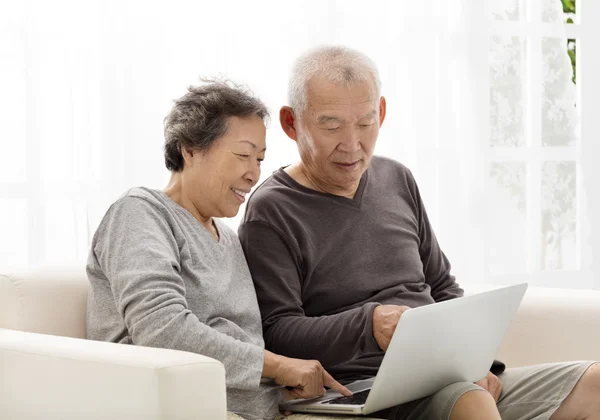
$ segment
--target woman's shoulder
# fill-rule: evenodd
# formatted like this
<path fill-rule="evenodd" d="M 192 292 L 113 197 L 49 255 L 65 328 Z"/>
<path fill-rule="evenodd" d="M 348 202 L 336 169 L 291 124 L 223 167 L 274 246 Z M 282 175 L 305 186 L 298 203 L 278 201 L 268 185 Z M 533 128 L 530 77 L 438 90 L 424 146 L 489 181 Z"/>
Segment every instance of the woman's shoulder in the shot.
<path fill-rule="evenodd" d="M 146 241 L 159 238 L 165 244 L 172 240 L 173 233 L 171 227 L 172 221 L 167 208 L 158 191 L 140 187 L 127 190 L 109 207 L 95 232 L 92 242 L 93 249 L 107 245 L 115 240 L 120 241 L 124 238 L 131 240 L 137 238 Z"/>
<path fill-rule="evenodd" d="M 161 207 L 167 205 L 168 196 L 162 191 L 145 187 L 133 187 L 124 192 L 121 196 L 117 201 L 122 200 L 128 202 L 137 202 L 141 201 L 146 202 L 156 207 Z"/>
<path fill-rule="evenodd" d="M 102 230 L 108 225 L 120 225 L 125 224 L 126 226 L 154 224 L 158 223 L 162 225 L 169 216 L 168 205 L 167 198 L 163 192 L 143 187 L 135 187 L 126 191 L 114 202 L 108 208 L 100 224 L 99 229 Z"/>
<path fill-rule="evenodd" d="M 142 187 L 135 187 L 127 190 L 110 206 L 109 211 L 134 209 L 143 213 L 146 211 L 161 210 L 168 207 L 168 198 L 163 191 Z"/>

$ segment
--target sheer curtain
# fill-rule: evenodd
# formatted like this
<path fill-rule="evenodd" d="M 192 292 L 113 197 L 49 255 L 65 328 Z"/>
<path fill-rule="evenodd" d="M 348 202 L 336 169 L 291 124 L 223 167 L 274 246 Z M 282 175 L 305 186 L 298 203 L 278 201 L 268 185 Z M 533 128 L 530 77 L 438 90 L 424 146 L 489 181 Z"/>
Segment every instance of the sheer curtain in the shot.
<path fill-rule="evenodd" d="M 173 99 L 183 94 L 187 85 L 196 83 L 201 76 L 221 75 L 248 86 L 269 105 L 273 117 L 267 135 L 268 151 L 261 178 L 298 159 L 295 144 L 282 133 L 277 118 L 279 107 L 286 103 L 286 82 L 294 58 L 307 48 L 324 43 L 341 43 L 364 51 L 378 64 L 388 105 L 388 114 L 375 153 L 398 159 L 415 173 L 435 231 L 458 276 L 465 281 L 487 281 L 490 273 L 490 159 L 489 154 L 490 120 L 490 8 L 482 0 L 430 0 L 409 5 L 395 1 L 303 1 L 284 5 L 278 1 L 176 1 L 168 2 L 116 1 L 97 2 L 28 0 L 1 6 L 0 117 L 3 129 L 0 151 L 0 265 L 85 261 L 92 235 L 107 207 L 129 187 L 140 185 L 162 189 L 169 178 L 162 159 L 162 121 Z M 236 218 L 226 221 L 235 229 L 244 208 Z M 501 264 L 514 265 L 509 255 Z"/>

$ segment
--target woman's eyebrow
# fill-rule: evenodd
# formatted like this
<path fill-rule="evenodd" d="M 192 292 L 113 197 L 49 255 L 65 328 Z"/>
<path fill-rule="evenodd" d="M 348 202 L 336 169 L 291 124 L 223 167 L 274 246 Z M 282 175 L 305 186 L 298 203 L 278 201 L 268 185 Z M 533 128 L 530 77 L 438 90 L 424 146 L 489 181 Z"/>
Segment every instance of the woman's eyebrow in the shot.
<path fill-rule="evenodd" d="M 241 140 L 237 143 L 246 143 L 252 146 L 253 149 L 256 149 L 257 147 L 254 143 L 248 140 Z M 266 151 L 266 147 L 260 151 L 262 152 Z"/>

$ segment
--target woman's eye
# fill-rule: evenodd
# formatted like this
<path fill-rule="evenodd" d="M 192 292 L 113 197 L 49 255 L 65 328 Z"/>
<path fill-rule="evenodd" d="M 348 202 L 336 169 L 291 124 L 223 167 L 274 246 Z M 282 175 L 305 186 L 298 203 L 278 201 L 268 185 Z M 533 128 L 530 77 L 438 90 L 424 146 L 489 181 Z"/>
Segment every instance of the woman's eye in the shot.
<path fill-rule="evenodd" d="M 235 154 L 239 157 L 246 159 L 250 157 L 249 155 L 245 154 Z"/>
<path fill-rule="evenodd" d="M 330 132 L 334 132 L 338 130 L 339 128 L 340 127 L 337 127 L 333 128 L 328 128 L 327 130 Z"/>

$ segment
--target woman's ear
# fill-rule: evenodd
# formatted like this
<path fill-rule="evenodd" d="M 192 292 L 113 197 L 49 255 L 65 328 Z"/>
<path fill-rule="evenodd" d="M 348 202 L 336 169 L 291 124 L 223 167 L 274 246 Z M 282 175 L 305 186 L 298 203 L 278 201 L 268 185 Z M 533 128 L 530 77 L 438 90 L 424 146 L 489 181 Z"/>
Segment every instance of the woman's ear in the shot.
<path fill-rule="evenodd" d="M 287 106 L 283 106 L 280 111 L 279 117 L 281 126 L 286 135 L 290 138 L 295 141 L 297 140 L 297 131 L 295 125 L 297 121 L 295 118 L 294 113 L 291 107 Z"/>
<path fill-rule="evenodd" d="M 192 149 L 188 148 L 184 146 L 184 147 L 181 148 L 182 157 L 184 162 L 184 167 L 187 166 L 193 166 L 193 158 L 195 153 L 198 153 Z"/>

